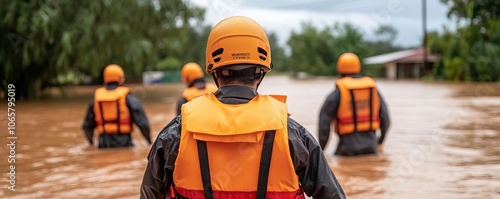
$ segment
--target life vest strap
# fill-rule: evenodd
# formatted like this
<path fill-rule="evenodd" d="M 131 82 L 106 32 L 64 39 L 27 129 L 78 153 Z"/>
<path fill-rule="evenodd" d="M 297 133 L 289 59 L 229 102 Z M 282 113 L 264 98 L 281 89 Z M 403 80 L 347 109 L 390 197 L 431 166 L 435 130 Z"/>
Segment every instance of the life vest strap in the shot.
<path fill-rule="evenodd" d="M 370 121 L 369 125 L 369 129 L 372 129 L 373 112 L 373 90 L 374 90 L 372 86 L 369 91 L 369 117 Z"/>
<path fill-rule="evenodd" d="M 97 120 L 96 123 L 96 125 L 101 125 L 103 130 L 104 135 L 105 134 L 109 134 L 110 132 L 107 131 L 105 127 L 105 124 L 113 124 L 113 123 L 117 125 L 117 132 L 118 134 L 122 134 L 121 129 L 121 124 L 129 124 L 131 130 L 132 128 L 132 124 L 130 119 L 121 119 L 120 117 L 121 113 L 119 100 L 115 100 L 117 101 L 112 101 L 116 103 L 117 117 L 116 119 L 108 120 L 104 120 L 103 103 L 105 101 L 98 101 L 99 105 L 101 120 Z"/>
<path fill-rule="evenodd" d="M 269 174 L 274 141 L 276 130 L 268 130 L 265 134 L 261 155 L 261 159 L 259 167 L 258 183 L 257 187 L 256 196 L 257 199 L 266 199 L 267 190 Z M 210 172 L 208 156 L 208 152 L 206 142 L 207 141 L 197 140 L 198 155 L 199 161 L 202 180 L 203 188 L 205 199 L 213 199 L 213 191 L 212 189 Z"/>
<path fill-rule="evenodd" d="M 198 153 L 200 168 L 202 180 L 205 199 L 213 199 L 213 192 L 211 182 L 210 170 L 209 166 L 208 157 L 208 153 L 206 143 L 205 141 L 197 140 L 196 139 L 197 143 Z"/>
<path fill-rule="evenodd" d="M 120 104 L 118 100 L 116 102 L 117 118 L 117 121 L 120 121 L 120 114 L 121 116 L 120 111 L 121 113 L 120 108 Z M 121 131 L 120 126 L 122 125 L 117 124 L 118 130 L 117 129 L 118 134 L 121 134 Z"/>
<path fill-rule="evenodd" d="M 356 99 L 354 94 L 354 90 L 352 89 L 350 90 L 349 90 L 351 98 L 352 114 L 352 120 L 354 124 L 354 132 L 357 132 L 357 122 L 358 124 L 357 117 L 357 111 L 356 102 L 355 98 Z"/>
<path fill-rule="evenodd" d="M 268 130 L 270 131 L 266 131 L 263 143 L 263 148 L 262 148 L 260 164 L 259 168 L 258 183 L 256 197 L 258 199 L 266 199 L 267 188 L 268 182 L 271 159 L 272 154 L 275 135 L 276 131 L 274 130 Z"/>
<path fill-rule="evenodd" d="M 102 126 L 102 128 L 103 132 L 101 133 L 107 134 L 106 129 L 104 123 L 105 125 L 104 118 L 103 105 L 102 103 L 104 102 L 100 101 L 97 103 L 99 103 L 99 107 L 101 119 L 100 121 L 102 121 L 100 125 Z"/>

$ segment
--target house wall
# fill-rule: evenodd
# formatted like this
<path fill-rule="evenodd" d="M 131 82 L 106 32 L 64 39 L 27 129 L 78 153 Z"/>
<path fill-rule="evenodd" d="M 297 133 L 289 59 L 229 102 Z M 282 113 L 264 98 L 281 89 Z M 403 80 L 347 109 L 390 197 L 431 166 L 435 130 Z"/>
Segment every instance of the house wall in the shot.
<path fill-rule="evenodd" d="M 397 75 L 397 69 L 396 64 L 395 62 L 385 63 L 386 69 L 386 78 L 389 79 L 393 80 L 396 79 Z"/>

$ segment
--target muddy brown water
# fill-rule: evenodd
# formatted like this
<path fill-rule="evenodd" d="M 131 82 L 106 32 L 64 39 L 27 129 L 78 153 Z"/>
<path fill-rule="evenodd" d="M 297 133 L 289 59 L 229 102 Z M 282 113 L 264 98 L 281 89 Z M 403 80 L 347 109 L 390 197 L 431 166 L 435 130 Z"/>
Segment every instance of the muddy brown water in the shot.
<path fill-rule="evenodd" d="M 332 168 L 349 198 L 500 198 L 500 85 L 475 83 L 429 83 L 418 81 L 396 81 L 378 80 L 378 85 L 391 111 L 392 127 L 379 155 L 347 158 L 332 156 L 338 138 L 333 134 L 325 152 Z M 132 148 L 99 150 L 89 146 L 80 128 L 93 87 L 80 87 L 66 90 L 70 97 L 45 99 L 34 102 L 16 102 L 16 135 L 15 192 L 7 189 L 9 172 L 6 103 L 0 104 L 0 133 L 0 164 L 1 180 L 0 198 L 139 198 L 139 188 L 146 163 L 146 157 L 150 147 L 138 132 L 132 132 L 136 146 Z M 318 112 L 326 97 L 334 88 L 334 79 L 322 78 L 299 80 L 272 76 L 266 77 L 259 90 L 262 94 L 288 94 L 289 113 L 315 136 L 317 128 Z M 180 84 L 146 86 L 131 85 L 134 94 L 142 100 L 151 124 L 153 137 L 174 117 L 175 103 L 182 89 Z"/>

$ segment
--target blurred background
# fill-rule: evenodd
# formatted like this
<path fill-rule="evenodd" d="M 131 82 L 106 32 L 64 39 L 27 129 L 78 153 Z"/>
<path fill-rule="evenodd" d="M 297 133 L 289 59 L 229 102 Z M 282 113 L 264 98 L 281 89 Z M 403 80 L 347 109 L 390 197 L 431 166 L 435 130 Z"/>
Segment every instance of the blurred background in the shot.
<path fill-rule="evenodd" d="M 288 94 L 289 113 L 315 136 L 319 111 L 324 99 L 335 88 L 337 57 L 344 52 L 355 52 L 363 60 L 362 74 L 377 78 L 378 86 L 388 103 L 393 125 L 380 155 L 356 158 L 342 158 L 332 156 L 337 141 L 334 134 L 325 150 L 332 168 L 350 198 L 500 198 L 500 58 L 500 3 L 496 0 L 465 1 L 461 0 L 385 0 L 381 1 L 359 0 L 258 1 L 238 0 L 114 0 L 78 1 L 56 0 L 21 0 L 17 1 L 0 1 L 0 98 L 7 99 L 8 84 L 15 84 L 17 135 L 16 192 L 0 189 L 1 198 L 137 198 L 149 148 L 137 131 L 133 133 L 136 146 L 132 149 L 98 150 L 88 145 L 81 128 L 86 109 L 95 89 L 103 83 L 102 72 L 106 65 L 116 63 L 123 67 L 126 75 L 126 84 L 143 103 L 152 126 L 153 138 L 175 115 L 175 104 L 185 86 L 180 83 L 180 69 L 185 63 L 193 61 L 204 67 L 206 40 L 212 26 L 222 19 L 233 15 L 243 15 L 255 19 L 267 30 L 272 49 L 273 69 L 260 88 L 262 94 Z M 7 161 L 4 157 L 0 164 L 1 173 L 9 173 Z M 2 111 L 0 129 L 7 129 L 6 112 Z M 9 141 L 1 138 L 0 143 L 3 149 Z M 0 109 L 7 110 L 7 102 L 0 104 Z M 7 150 L 0 150 L 0 156 L 7 157 Z M 2 189 L 9 181 L 1 179 Z"/>

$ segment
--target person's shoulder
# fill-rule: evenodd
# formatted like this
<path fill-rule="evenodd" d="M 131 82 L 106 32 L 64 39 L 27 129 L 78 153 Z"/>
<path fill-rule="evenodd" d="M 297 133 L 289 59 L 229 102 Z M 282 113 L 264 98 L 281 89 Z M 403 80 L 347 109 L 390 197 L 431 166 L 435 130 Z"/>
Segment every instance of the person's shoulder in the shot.
<path fill-rule="evenodd" d="M 94 95 L 97 93 L 95 92 L 103 91 L 101 90 L 105 90 L 107 89 L 103 86 L 101 86 L 97 87 L 94 91 Z"/>
<path fill-rule="evenodd" d="M 287 120 L 287 127 L 289 134 L 294 134 L 299 135 L 305 133 L 307 131 L 304 126 L 299 123 L 290 117 L 288 117 Z"/>
<path fill-rule="evenodd" d="M 130 92 L 126 94 L 126 99 L 129 100 L 136 102 L 140 102 L 140 100 Z"/>
<path fill-rule="evenodd" d="M 303 126 L 292 118 L 290 117 L 287 118 L 287 123 L 288 127 L 297 128 L 303 128 Z"/>
<path fill-rule="evenodd" d="M 293 119 L 289 117 L 288 116 L 287 122 L 288 126 L 287 128 L 288 134 L 288 138 L 291 143 L 299 144 L 303 145 L 309 143 L 314 143 L 316 142 L 314 136 L 302 125 Z"/>
<path fill-rule="evenodd" d="M 180 133 L 182 124 L 181 123 L 181 116 L 179 115 L 173 119 L 162 129 L 158 135 L 158 139 L 167 140 L 175 138 L 180 138 Z"/>
<path fill-rule="evenodd" d="M 369 79 L 375 82 L 376 82 L 376 79 L 370 76 L 361 76 L 364 78 Z"/>

